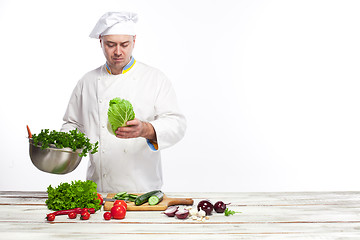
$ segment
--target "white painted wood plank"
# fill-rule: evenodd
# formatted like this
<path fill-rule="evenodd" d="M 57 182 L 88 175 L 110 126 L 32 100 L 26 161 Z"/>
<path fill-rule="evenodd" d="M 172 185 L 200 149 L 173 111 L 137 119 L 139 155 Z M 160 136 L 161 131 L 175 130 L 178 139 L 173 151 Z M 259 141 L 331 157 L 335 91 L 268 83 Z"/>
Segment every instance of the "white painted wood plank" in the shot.
<path fill-rule="evenodd" d="M 222 234 L 224 233 L 216 234 L 197 234 L 193 233 L 175 234 L 159 234 L 137 233 L 102 234 L 89 234 L 85 233 L 79 234 L 62 234 L 50 233 L 52 234 L 44 233 L 39 233 L 29 232 L 24 239 L 24 234 L 20 233 L 3 233 L 0 239 L 9 240 L 17 240 L 21 239 L 32 240 L 50 240 L 76 239 L 99 240 L 103 239 L 106 240 L 147 240 L 219 240 L 293 240 L 302 240 L 306 239 L 317 240 L 359 240 L 359 233 L 345 233 L 341 232 L 337 233 L 314 233 L 303 235 L 305 234 L 273 234 L 269 233 L 259 234 Z"/>
<path fill-rule="evenodd" d="M 183 196 L 181 192 L 176 194 L 181 197 L 190 196 L 197 201 L 208 198 L 213 201 L 221 200 L 225 202 L 229 201 L 236 205 L 303 205 L 336 204 L 350 204 L 355 202 L 360 203 L 360 192 L 287 192 L 283 192 L 269 193 L 263 192 L 265 193 L 188 193 Z M 167 193 L 167 195 L 172 197 L 172 193 Z"/>
<path fill-rule="evenodd" d="M 172 197 L 182 197 L 186 198 L 190 197 L 194 199 L 195 204 L 204 199 L 209 199 L 215 203 L 216 201 L 220 200 L 227 203 L 230 202 L 234 205 L 242 206 L 247 205 L 251 206 L 268 205 L 339 205 L 360 204 L 360 192 L 300 192 L 278 193 L 205 193 L 167 193 L 167 196 Z M 44 204 L 47 197 L 46 192 L 8 192 L 2 191 L 0 194 L 0 204 L 22 204 L 26 202 L 36 204 Z M 103 197 L 107 195 L 106 193 L 102 193 Z"/>
<path fill-rule="evenodd" d="M 16 236 L 26 236 L 26 239 L 32 239 L 28 236 L 35 236 L 40 238 L 46 236 L 50 239 L 81 239 L 124 239 L 124 237 L 131 237 L 135 239 L 146 236 L 150 239 L 156 239 L 164 237 L 177 239 L 187 237 L 191 239 L 215 239 L 213 235 L 218 239 L 235 239 L 241 237 L 261 239 L 275 239 L 281 237 L 303 237 L 308 239 L 312 236 L 337 236 L 358 237 L 359 233 L 360 223 L 327 224 L 329 223 L 313 224 L 306 223 L 300 224 L 252 224 L 191 224 L 129 224 L 113 221 L 103 223 L 95 223 L 83 222 L 79 224 L 73 224 L 69 222 L 53 223 L 40 223 L 36 224 L 24 223 L 14 223 L 8 224 L 0 223 L 0 228 L 3 237 L 7 236 L 11 237 Z M 332 240 L 337 238 L 328 238 Z"/>
<path fill-rule="evenodd" d="M 189 219 L 185 221 L 167 217 L 159 212 L 128 212 L 125 219 L 107 221 L 103 220 L 102 211 L 91 216 L 90 220 L 84 221 L 77 219 L 69 219 L 65 216 L 58 216 L 53 223 L 47 222 L 44 218 L 47 213 L 52 212 L 43 204 L 48 196 L 45 192 L 4 192 L 0 193 L 0 223 L 1 239 L 61 239 L 65 238 L 76 239 L 184 239 L 303 239 L 359 239 L 360 233 L 360 192 L 317 192 L 301 193 L 297 192 L 291 193 L 166 193 L 170 197 L 191 197 L 195 199 L 195 206 L 201 199 L 209 199 L 213 201 L 221 200 L 234 203 L 229 207 L 233 210 L 243 212 L 227 218 L 221 214 L 214 213 L 209 220 L 204 223 L 195 222 Z"/>
<path fill-rule="evenodd" d="M 354 207 L 338 206 L 336 205 L 331 207 L 327 206 L 311 206 L 257 206 L 231 207 L 232 210 L 242 212 L 231 216 L 226 216 L 214 212 L 210 217 L 209 222 L 235 222 L 239 223 L 248 222 L 257 222 L 261 223 L 266 222 L 350 222 L 360 221 L 360 205 Z M 48 213 L 53 212 L 44 206 L 20 206 L 0 206 L 0 221 L 28 221 L 41 222 Z M 128 211 L 124 222 L 142 222 L 169 223 L 190 222 L 194 221 L 190 219 L 184 220 L 180 220 L 176 218 L 167 217 L 159 211 Z M 103 221 L 103 211 L 98 211 L 97 213 L 91 216 L 91 221 Z M 56 220 L 65 221 L 68 216 L 57 216 Z"/>

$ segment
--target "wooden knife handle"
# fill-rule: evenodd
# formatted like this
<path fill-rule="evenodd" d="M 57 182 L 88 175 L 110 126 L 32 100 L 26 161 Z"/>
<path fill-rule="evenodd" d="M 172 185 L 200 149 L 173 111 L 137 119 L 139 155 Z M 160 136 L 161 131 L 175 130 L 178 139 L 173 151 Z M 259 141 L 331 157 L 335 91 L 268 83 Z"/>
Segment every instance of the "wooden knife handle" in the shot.
<path fill-rule="evenodd" d="M 193 205 L 194 202 L 193 199 L 189 198 L 173 198 L 168 202 L 168 206 L 179 205 Z"/>

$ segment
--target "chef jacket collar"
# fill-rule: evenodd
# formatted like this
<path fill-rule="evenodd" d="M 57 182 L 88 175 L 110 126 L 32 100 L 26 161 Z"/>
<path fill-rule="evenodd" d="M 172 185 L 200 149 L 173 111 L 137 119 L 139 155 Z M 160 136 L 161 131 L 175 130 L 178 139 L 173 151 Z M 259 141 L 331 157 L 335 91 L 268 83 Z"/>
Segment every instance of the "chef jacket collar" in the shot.
<path fill-rule="evenodd" d="M 131 59 L 129 63 L 124 67 L 121 74 L 123 74 L 127 72 L 135 65 L 136 61 L 132 56 Z M 105 64 L 107 72 L 110 74 L 112 74 L 111 71 L 110 67 L 108 66 L 107 61 Z"/>

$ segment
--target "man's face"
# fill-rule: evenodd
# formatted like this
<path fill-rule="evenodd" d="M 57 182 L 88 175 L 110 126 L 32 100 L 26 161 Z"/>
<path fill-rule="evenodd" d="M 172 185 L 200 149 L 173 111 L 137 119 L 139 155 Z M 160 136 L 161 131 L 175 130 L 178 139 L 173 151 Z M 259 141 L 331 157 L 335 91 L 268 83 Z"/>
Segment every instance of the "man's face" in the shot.
<path fill-rule="evenodd" d="M 126 35 L 108 35 L 100 37 L 100 41 L 102 49 L 108 64 L 112 71 L 122 70 L 123 67 L 130 61 L 132 54 L 133 48 L 134 50 L 135 40 L 136 36 Z M 115 73 L 118 74 L 120 73 Z"/>

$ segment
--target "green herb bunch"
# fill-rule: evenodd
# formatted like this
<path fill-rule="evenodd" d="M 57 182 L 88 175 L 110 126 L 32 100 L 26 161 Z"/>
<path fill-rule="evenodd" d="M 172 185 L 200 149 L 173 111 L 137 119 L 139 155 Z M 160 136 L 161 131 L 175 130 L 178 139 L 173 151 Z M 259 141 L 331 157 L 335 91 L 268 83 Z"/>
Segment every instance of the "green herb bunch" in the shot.
<path fill-rule="evenodd" d="M 82 152 L 78 155 L 81 157 L 85 157 L 89 152 L 92 154 L 96 153 L 98 148 L 98 142 L 91 144 L 89 139 L 82 133 L 77 129 L 71 130 L 68 132 L 49 131 L 49 129 L 42 129 L 39 134 L 33 134 L 33 141 L 35 145 L 40 145 L 42 149 L 47 149 L 52 143 L 57 148 L 71 148 L 74 152 L 78 149 L 82 149 Z"/>
<path fill-rule="evenodd" d="M 230 208 L 226 208 L 224 213 L 226 217 L 227 216 L 234 215 L 236 213 L 240 213 L 242 212 L 238 212 L 228 209 Z"/>
<path fill-rule="evenodd" d="M 85 181 L 77 180 L 70 183 L 61 183 L 58 187 L 54 188 L 51 185 L 47 188 L 48 198 L 45 202 L 49 209 L 54 210 L 64 210 L 78 208 L 95 208 L 95 210 L 99 210 L 101 208 L 100 201 L 97 197 L 97 184 L 90 180 Z"/>

